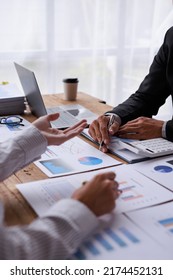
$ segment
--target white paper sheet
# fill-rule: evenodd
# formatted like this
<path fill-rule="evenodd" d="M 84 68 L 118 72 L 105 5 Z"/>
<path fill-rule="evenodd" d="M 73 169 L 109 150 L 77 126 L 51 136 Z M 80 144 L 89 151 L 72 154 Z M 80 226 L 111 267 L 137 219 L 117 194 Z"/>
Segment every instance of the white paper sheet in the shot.
<path fill-rule="evenodd" d="M 129 163 L 133 163 L 143 161 L 147 159 L 147 157 L 136 154 L 129 150 L 125 148 L 124 147 L 122 144 L 121 138 L 115 137 L 117 136 L 112 136 L 110 140 L 110 143 L 108 147 L 110 152 L 115 155 Z M 99 145 L 98 143 L 94 141 L 94 140 L 90 135 L 88 131 L 88 129 L 84 129 L 84 130 L 82 133 L 83 137 L 84 136 L 91 141 Z M 135 140 L 130 140 L 126 139 L 126 141 L 133 141 Z"/>
<path fill-rule="evenodd" d="M 89 144 L 77 137 L 72 139 L 59 146 L 49 146 L 46 152 L 42 156 L 40 160 L 35 162 L 35 163 L 47 176 L 52 177 L 56 177 L 64 175 L 72 174 L 92 170 L 98 169 L 115 165 L 121 164 L 122 163 L 105 154 Z"/>
<path fill-rule="evenodd" d="M 129 169 L 127 165 L 119 166 L 105 169 L 101 171 L 96 171 L 59 178 L 50 179 L 27 183 L 17 185 L 17 187 L 33 208 L 38 215 L 40 216 L 45 213 L 51 205 L 52 205 L 57 201 L 63 198 L 71 196 L 75 189 L 80 187 L 83 181 L 90 180 L 95 175 L 102 172 L 113 171 L 117 173 L 116 179 L 119 183 L 120 188 L 123 192 L 117 201 L 116 205 L 116 213 L 120 213 L 129 211 L 168 201 L 172 198 L 172 193 L 156 183 L 134 170 Z"/>
<path fill-rule="evenodd" d="M 19 117 L 23 119 L 22 124 L 23 122 L 24 126 L 16 125 L 18 126 L 9 126 L 4 124 L 0 124 L 0 142 L 3 142 L 10 138 L 11 138 L 17 135 L 23 131 L 24 129 L 30 125 L 30 122 L 29 122 L 20 116 Z"/>
<path fill-rule="evenodd" d="M 172 260 L 173 258 L 173 202 L 172 202 L 160 205 L 146 209 L 139 210 L 129 213 L 128 214 L 129 217 L 134 220 L 137 225 L 150 236 L 160 244 L 163 246 L 172 251 Z"/>
<path fill-rule="evenodd" d="M 138 209 L 142 207 L 145 207 L 169 200 L 172 195 L 172 192 L 164 188 L 146 177 L 135 170 L 133 170 L 126 165 L 123 165 L 104 169 L 104 172 L 112 170 L 117 173 L 116 180 L 120 182 L 120 188 L 124 191 L 117 201 L 117 207 L 111 214 L 105 215 L 100 218 L 100 229 L 89 239 L 85 242 L 72 258 L 73 259 L 173 259 L 172 246 L 167 250 L 165 250 L 165 245 L 168 241 L 164 243 L 158 241 L 154 237 L 156 229 L 153 234 L 149 234 L 152 223 L 150 221 L 146 222 L 145 210 L 147 210 L 150 214 L 150 209 L 154 209 L 155 207 L 141 210 L 136 210 L 136 212 L 129 212 L 129 210 Z M 96 170 L 92 172 L 44 180 L 17 185 L 18 190 L 20 191 L 39 216 L 41 216 L 57 201 L 66 197 L 70 197 L 76 188 L 80 187 L 82 181 L 88 180 L 101 171 Z M 161 219 L 166 219 L 168 212 L 163 209 L 164 215 L 158 218 Z M 129 216 L 132 220 L 131 222 L 125 215 Z M 139 227 L 135 224 L 139 222 Z M 141 231 L 141 223 L 143 227 Z M 142 212 L 139 216 L 138 213 Z M 137 219 L 135 216 L 132 215 L 137 215 Z M 124 214 L 120 212 L 125 212 Z"/>
<path fill-rule="evenodd" d="M 164 248 L 153 239 L 148 236 L 148 235 L 122 214 L 117 215 L 112 215 L 109 221 L 102 221 L 102 228 L 81 246 L 72 259 L 127 259 L 125 260 L 132 259 L 172 259 L 173 255 L 172 247 L 167 252 Z"/>
<path fill-rule="evenodd" d="M 173 155 L 171 156 L 161 157 L 156 159 L 150 160 L 145 162 L 139 163 L 134 164 L 133 167 L 134 168 L 146 176 L 150 178 L 169 189 L 173 191 Z"/>

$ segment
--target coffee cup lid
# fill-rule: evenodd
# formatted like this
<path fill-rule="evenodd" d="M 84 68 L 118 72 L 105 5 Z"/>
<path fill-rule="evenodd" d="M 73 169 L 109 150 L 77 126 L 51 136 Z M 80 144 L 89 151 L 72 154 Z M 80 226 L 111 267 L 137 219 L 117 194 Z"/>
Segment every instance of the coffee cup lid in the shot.
<path fill-rule="evenodd" d="M 78 81 L 79 83 L 78 78 L 67 78 L 62 80 L 64 81 L 62 82 L 69 83 L 78 83 Z"/>

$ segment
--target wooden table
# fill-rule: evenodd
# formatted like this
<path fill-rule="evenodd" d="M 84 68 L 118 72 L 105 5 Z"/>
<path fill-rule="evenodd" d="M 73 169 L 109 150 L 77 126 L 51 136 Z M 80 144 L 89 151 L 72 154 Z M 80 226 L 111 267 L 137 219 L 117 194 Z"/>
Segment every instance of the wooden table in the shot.
<path fill-rule="evenodd" d="M 37 217 L 37 216 L 27 202 L 15 187 L 16 184 L 21 183 L 44 179 L 48 177 L 39 169 L 34 164 L 30 164 L 7 179 L 0 184 L 0 200 L 4 203 L 5 211 L 5 224 L 10 225 L 29 224 L 33 219 Z M 63 94 L 57 94 L 47 95 L 43 96 L 46 107 L 57 106 L 64 104 L 79 104 L 84 106 L 96 114 L 100 115 L 107 111 L 111 109 L 111 107 L 103 103 L 103 101 L 96 98 L 90 96 L 84 93 L 79 92 L 77 101 L 70 102 L 63 99 Z M 25 118 L 31 122 L 34 121 L 35 117 L 31 115 L 29 117 L 28 114 Z M 90 142 L 83 137 L 84 141 L 91 143 L 91 145 L 96 146 L 96 145 Z M 112 155 L 111 156 L 117 159 L 118 158 Z"/>

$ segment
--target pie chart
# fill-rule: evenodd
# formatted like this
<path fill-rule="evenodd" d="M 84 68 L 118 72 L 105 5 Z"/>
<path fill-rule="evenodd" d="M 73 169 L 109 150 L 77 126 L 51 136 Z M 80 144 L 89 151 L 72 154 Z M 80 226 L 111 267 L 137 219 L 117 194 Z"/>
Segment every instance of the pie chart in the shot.
<path fill-rule="evenodd" d="M 159 166 L 155 166 L 154 169 L 155 171 L 163 173 L 167 173 L 172 172 L 173 169 L 169 166 L 163 165 L 157 165 Z"/>
<path fill-rule="evenodd" d="M 87 165 L 97 165 L 102 163 L 103 162 L 102 159 L 90 156 L 85 156 L 87 157 L 82 157 L 78 159 L 80 163 L 80 164 Z"/>

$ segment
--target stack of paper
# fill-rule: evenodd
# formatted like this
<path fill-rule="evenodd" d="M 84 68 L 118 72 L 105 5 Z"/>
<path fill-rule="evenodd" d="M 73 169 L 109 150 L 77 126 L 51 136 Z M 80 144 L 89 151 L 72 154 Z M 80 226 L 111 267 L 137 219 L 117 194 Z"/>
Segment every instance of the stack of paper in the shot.
<path fill-rule="evenodd" d="M 1 84 L 0 87 L 0 114 L 1 116 L 8 115 L 21 114 L 23 113 L 25 108 L 24 101 L 24 96 L 22 92 L 20 92 L 20 91 L 15 84 Z"/>

